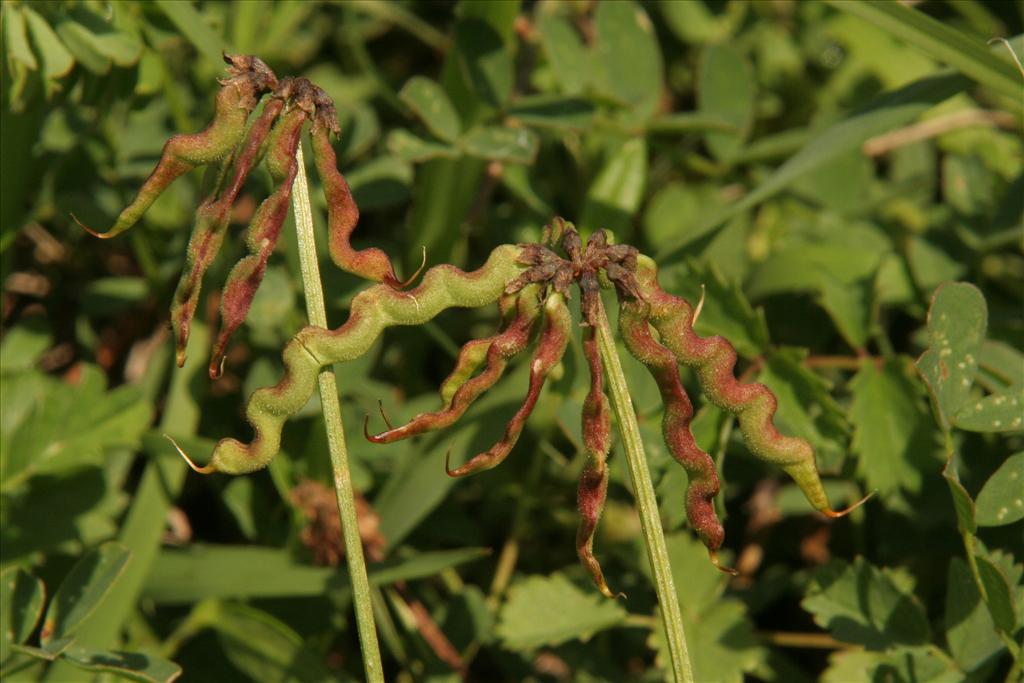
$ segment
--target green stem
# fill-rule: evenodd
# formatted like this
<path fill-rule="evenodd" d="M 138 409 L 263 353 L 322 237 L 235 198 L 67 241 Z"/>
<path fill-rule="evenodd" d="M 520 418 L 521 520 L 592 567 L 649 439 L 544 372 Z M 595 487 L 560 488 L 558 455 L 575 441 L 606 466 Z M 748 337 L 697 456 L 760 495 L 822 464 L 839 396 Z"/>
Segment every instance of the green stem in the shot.
<path fill-rule="evenodd" d="M 648 556 L 654 576 L 656 591 L 667 638 L 673 674 L 677 683 L 694 683 L 694 678 L 689 657 L 680 607 L 672 576 L 669 558 L 659 515 L 658 507 L 630 394 L 620 362 L 617 348 L 603 304 L 598 297 L 596 322 L 598 343 L 608 380 L 612 403 L 632 480 Z"/>
<path fill-rule="evenodd" d="M 319 391 L 327 434 L 335 486 L 346 551 L 346 557 L 354 599 L 354 606 L 363 661 L 367 682 L 383 683 L 382 663 L 374 620 L 372 599 L 360 537 L 336 383 L 333 367 L 326 367 L 318 375 Z M 293 199 L 299 248 L 300 262 L 308 318 L 311 325 L 327 329 L 324 298 L 321 283 L 303 155 L 301 145 L 297 150 L 296 160 L 298 168 L 293 188 Z"/>

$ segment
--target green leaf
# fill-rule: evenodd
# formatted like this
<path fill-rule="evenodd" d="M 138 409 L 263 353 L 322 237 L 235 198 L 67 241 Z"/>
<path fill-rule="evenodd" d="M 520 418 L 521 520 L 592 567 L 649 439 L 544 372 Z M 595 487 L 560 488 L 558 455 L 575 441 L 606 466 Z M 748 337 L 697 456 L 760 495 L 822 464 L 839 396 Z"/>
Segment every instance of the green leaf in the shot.
<path fill-rule="evenodd" d="M 707 549 L 689 532 L 680 532 L 665 537 L 674 583 L 677 589 L 680 605 L 684 614 L 692 621 L 699 622 L 703 613 L 709 610 L 720 601 L 729 578 L 709 561 Z M 645 573 L 650 578 L 649 562 L 641 564 Z"/>
<path fill-rule="evenodd" d="M 870 361 L 864 361 L 860 370 L 849 385 L 853 398 L 849 411 L 849 417 L 854 429 L 851 447 L 858 456 L 857 469 L 870 488 L 885 496 L 901 488 L 914 493 L 920 492 L 925 462 L 917 454 L 927 454 L 934 445 L 929 417 L 921 408 L 919 386 L 912 375 L 913 369 L 901 358 L 895 358 L 880 368 Z"/>
<path fill-rule="evenodd" d="M 528 652 L 542 646 L 554 646 L 575 639 L 588 640 L 594 633 L 621 624 L 628 614 L 616 601 L 605 598 L 595 591 L 584 592 L 568 581 L 562 574 L 557 573 L 550 576 L 529 576 L 513 585 L 500 612 L 497 634 L 506 647 L 517 651 Z"/>
<path fill-rule="evenodd" d="M 723 133 L 738 134 L 740 130 L 733 124 L 715 115 L 699 112 L 685 112 L 683 113 L 674 113 L 658 116 L 647 123 L 647 132 L 655 134 L 683 134 L 687 133 L 711 131 Z"/>
<path fill-rule="evenodd" d="M 727 208 L 707 218 L 679 239 L 662 246 L 657 255 L 659 260 L 669 260 L 689 243 L 713 231 L 734 216 L 750 209 L 783 190 L 798 178 L 819 168 L 823 165 L 845 153 L 860 148 L 865 141 L 882 133 L 907 125 L 933 106 L 964 89 L 970 82 L 956 74 L 944 74 L 926 78 L 882 95 L 816 135 L 754 190 Z"/>
<path fill-rule="evenodd" d="M 415 76 L 407 82 L 399 93 L 399 97 L 423 122 L 432 133 L 446 142 L 455 142 L 461 131 L 461 124 L 459 117 L 445 91 L 434 81 L 421 76 Z"/>
<path fill-rule="evenodd" d="M 996 627 L 1007 633 L 1012 633 L 1016 630 L 1017 620 L 1014 601 L 1008 581 L 1002 570 L 985 557 L 978 555 L 976 559 L 978 572 L 986 594 L 986 604 Z"/>
<path fill-rule="evenodd" d="M 741 287 L 735 282 L 727 282 L 714 264 L 703 265 L 689 261 L 687 272 L 679 271 L 670 290 L 684 297 L 694 305 L 704 296 L 704 303 L 694 328 L 700 336 L 721 335 L 731 342 L 739 354 L 747 358 L 754 358 L 768 351 L 770 344 L 769 334 L 762 308 L 754 309 L 746 298 Z"/>
<path fill-rule="evenodd" d="M 121 574 L 129 560 L 130 552 L 119 544 L 111 542 L 105 544 L 83 556 L 72 568 L 59 587 L 47 611 L 40 638 L 43 644 L 73 635 L 77 627 L 99 604 Z"/>
<path fill-rule="evenodd" d="M 49 324 L 42 318 L 31 318 L 20 324 L 11 327 L 6 333 L 0 345 L 0 373 L 6 378 L 10 375 L 31 370 L 34 366 L 37 359 L 50 345 L 51 339 Z M 4 424 L 4 428 L 8 428 L 8 424 Z"/>
<path fill-rule="evenodd" d="M 836 285 L 847 287 L 872 278 L 880 263 L 880 255 L 875 249 L 860 249 L 836 243 L 811 243 L 801 244 L 775 252 L 757 267 L 748 282 L 747 291 L 754 300 L 782 292 L 824 292 L 828 285 L 825 280 L 832 280 Z"/>
<path fill-rule="evenodd" d="M 45 598 L 45 587 L 41 581 L 17 567 L 11 567 L 0 573 L 0 632 L 0 662 L 5 661 L 10 654 L 10 646 L 25 643 L 34 630 L 42 614 Z"/>
<path fill-rule="evenodd" d="M 210 600 L 201 603 L 195 607 L 189 619 L 194 628 L 210 628 L 218 634 L 222 646 L 232 664 L 254 680 L 299 681 L 322 681 L 331 679 L 331 675 L 325 668 L 321 657 L 289 626 L 265 611 L 244 605 Z"/>
<path fill-rule="evenodd" d="M 868 0 L 852 3 L 835 0 L 826 0 L 834 7 L 860 17 L 910 44 L 927 55 L 952 66 L 982 84 L 988 86 L 1019 103 L 1021 91 L 1021 78 L 1010 61 L 995 56 L 982 41 L 911 7 L 882 0 Z"/>
<path fill-rule="evenodd" d="M 1002 649 L 1003 643 L 995 630 L 993 621 L 983 602 L 968 564 L 963 558 L 955 557 L 950 560 L 945 605 L 945 617 L 946 641 L 955 660 L 966 672 L 973 672 Z"/>
<path fill-rule="evenodd" d="M 183 551 L 165 551 L 158 558 L 146 582 L 143 595 L 157 603 L 187 603 L 209 598 L 240 598 L 320 596 L 329 591 L 349 592 L 349 583 L 344 570 L 300 564 L 283 550 L 261 547 L 202 545 L 196 544 Z M 385 585 L 396 582 L 432 576 L 448 568 L 481 558 L 487 554 L 484 549 L 470 548 L 426 553 L 398 560 L 389 560 L 368 565 L 370 585 Z"/>
<path fill-rule="evenodd" d="M 559 130 L 587 130 L 592 124 L 596 107 L 587 100 L 579 97 L 540 94 L 517 98 L 507 113 L 509 117 L 526 126 Z"/>
<path fill-rule="evenodd" d="M 458 157 L 459 153 L 456 148 L 443 144 L 424 140 L 403 129 L 395 129 L 388 134 L 386 144 L 388 151 L 400 159 L 407 162 L 421 162 L 433 159 Z"/>
<path fill-rule="evenodd" d="M 939 424 L 945 430 L 949 429 L 951 418 L 969 399 L 971 386 L 977 371 L 978 361 L 987 326 L 987 307 L 984 296 L 974 285 L 963 283 L 945 283 L 935 291 L 928 314 L 927 325 L 929 336 L 929 349 L 917 360 L 917 367 L 928 387 Z"/>
<path fill-rule="evenodd" d="M 876 320 L 877 311 L 874 273 L 869 277 L 844 284 L 824 271 L 820 276 L 818 301 L 832 319 L 841 335 L 852 348 L 859 351 L 864 349 Z"/>
<path fill-rule="evenodd" d="M 952 467 L 952 460 L 945 465 L 942 475 L 950 491 L 960 532 L 974 534 L 977 529 L 977 523 L 975 517 L 975 503 L 958 478 L 955 471 Z"/>
<path fill-rule="evenodd" d="M 585 230 L 610 229 L 621 237 L 625 236 L 642 199 L 647 177 L 647 145 L 643 137 L 629 140 L 609 159 L 589 188 L 579 224 Z"/>
<path fill-rule="evenodd" d="M 484 127 L 473 129 L 462 136 L 457 145 L 468 155 L 490 160 L 506 161 L 511 163 L 532 164 L 536 156 L 539 144 L 536 134 L 525 128 Z"/>
<path fill-rule="evenodd" d="M 396 157 L 386 155 L 377 157 L 357 167 L 346 174 L 355 200 L 361 212 L 368 212 L 397 205 L 408 200 L 414 175 L 413 170 L 409 163 Z"/>
<path fill-rule="evenodd" d="M 592 73 L 590 66 L 590 56 L 573 26 L 564 18 L 547 13 L 540 13 L 537 22 L 537 28 L 545 53 L 564 94 L 575 95 L 581 93 L 588 83 L 588 75 Z"/>
<path fill-rule="evenodd" d="M 957 428 L 970 431 L 985 432 L 1018 432 L 1024 429 L 1022 423 L 1024 412 L 1024 386 L 1018 386 L 1013 390 L 1001 394 L 991 395 L 983 399 L 969 402 L 956 411 L 951 420 Z"/>
<path fill-rule="evenodd" d="M 642 120 L 650 118 L 655 112 L 659 104 L 663 82 L 663 64 L 653 25 L 643 8 L 630 0 L 598 3 L 593 19 L 596 41 L 597 59 L 606 79 L 605 89 L 619 99 L 633 106 L 637 117 Z"/>
<path fill-rule="evenodd" d="M 861 557 L 857 557 L 851 565 L 837 559 L 817 572 L 808 587 L 802 606 L 812 614 L 816 623 L 828 630 L 839 640 L 862 645 L 871 650 L 884 649 L 898 645 L 916 645 L 929 643 L 930 631 L 926 614 L 914 595 L 899 585 L 889 570 L 876 568 Z"/>
<path fill-rule="evenodd" d="M 740 51 L 730 44 L 721 44 L 707 46 L 702 53 L 699 71 L 698 94 L 698 111 L 705 116 L 722 120 L 735 127 L 735 133 L 709 132 L 703 137 L 711 153 L 719 160 L 727 160 L 739 150 L 749 133 L 753 122 L 756 93 L 751 67 Z"/>
<path fill-rule="evenodd" d="M 459 21 L 455 26 L 453 52 L 463 76 L 477 98 L 493 108 L 501 108 L 507 103 L 512 91 L 514 78 L 513 67 L 513 46 L 506 45 L 501 36 L 489 22 L 475 18 L 468 18 Z"/>
<path fill-rule="evenodd" d="M 743 603 L 733 598 L 724 598 L 711 603 L 696 619 L 684 611 L 684 628 L 695 681 L 713 681 L 717 683 L 742 683 L 747 679 L 744 674 L 753 673 L 764 660 L 767 652 L 759 644 Z M 661 619 L 647 642 L 656 652 L 655 664 L 663 671 L 670 672 L 668 648 Z M 681 602 L 686 605 L 685 596 Z"/>
<path fill-rule="evenodd" d="M 63 43 L 73 55 L 76 61 L 86 69 L 96 74 L 101 75 L 108 73 L 111 67 L 111 59 L 99 50 L 95 43 L 95 36 L 83 25 L 72 19 L 65 19 L 56 24 L 56 31 Z"/>
<path fill-rule="evenodd" d="M 15 5 L 5 5 L 3 11 L 5 47 L 7 58 L 16 62 L 26 69 L 34 71 L 39 65 L 30 46 L 26 26 L 26 16 L 22 8 Z"/>
<path fill-rule="evenodd" d="M 783 434 L 796 436 L 807 439 L 816 449 L 820 468 L 827 471 L 839 465 L 846 452 L 847 427 L 843 412 L 832 397 L 830 383 L 802 365 L 806 351 L 794 348 L 784 348 L 770 354 L 758 379 L 771 389 L 778 399 L 778 411 L 775 417 L 775 423 Z"/>
<path fill-rule="evenodd" d="M 28 5 L 21 8 L 24 13 L 32 39 L 39 53 L 44 76 L 49 80 L 61 78 L 69 73 L 74 66 L 74 59 L 65 47 L 47 21 L 37 13 Z"/>
<path fill-rule="evenodd" d="M 63 652 L 63 658 L 78 667 L 90 671 L 116 673 L 118 677 L 146 683 L 171 683 L 183 673 L 181 667 L 169 660 L 139 652 L 113 651 L 96 650 L 76 645 L 72 645 Z"/>
<path fill-rule="evenodd" d="M 191 42 L 199 54 L 204 56 L 211 65 L 220 65 L 222 61 L 222 53 L 230 50 L 227 41 L 215 32 L 196 8 L 191 1 L 171 0 L 155 0 L 155 4 L 179 30 L 183 36 Z"/>
<path fill-rule="evenodd" d="M 980 367 L 981 374 L 985 377 L 979 376 L 978 380 L 987 379 L 993 390 L 1024 386 L 1024 355 L 1019 350 L 1004 342 L 989 339 L 985 341 L 981 350 Z"/>
<path fill-rule="evenodd" d="M 148 281 L 141 277 L 126 277 L 117 277 L 99 278 L 88 282 L 82 293 L 82 306 L 89 314 L 99 316 L 109 315 L 144 301 L 150 293 Z"/>
<path fill-rule="evenodd" d="M 833 654 L 829 659 L 829 667 L 822 675 L 822 683 L 878 683 L 883 680 L 895 683 L 961 683 L 964 679 L 963 672 L 952 666 L 945 657 L 938 656 L 934 647 L 922 646 L 918 647 L 900 647 L 884 652 L 848 650 Z"/>
<path fill-rule="evenodd" d="M 1010 456 L 989 478 L 977 496 L 976 519 L 979 526 L 1000 526 L 1013 523 L 1024 518 L 1024 452 L 1019 452 Z"/>

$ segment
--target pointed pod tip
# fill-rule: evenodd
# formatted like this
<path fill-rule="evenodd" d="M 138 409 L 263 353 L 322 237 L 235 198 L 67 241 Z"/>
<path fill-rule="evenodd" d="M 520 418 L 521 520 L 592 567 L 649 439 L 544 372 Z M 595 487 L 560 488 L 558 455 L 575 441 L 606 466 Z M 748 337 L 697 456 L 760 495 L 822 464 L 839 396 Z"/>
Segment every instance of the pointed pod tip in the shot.
<path fill-rule="evenodd" d="M 121 231 L 116 231 L 112 230 L 107 232 L 100 232 L 95 230 L 81 222 L 73 213 L 69 213 L 70 216 L 75 223 L 92 236 L 101 239 L 109 239 L 117 235 Z"/>
<path fill-rule="evenodd" d="M 190 458 L 173 438 L 164 432 L 163 436 L 170 441 L 173 446 L 178 453 L 186 462 L 192 470 L 200 474 L 211 474 L 217 471 L 214 465 L 210 464 L 202 467 L 196 465 L 194 461 Z"/>
<path fill-rule="evenodd" d="M 223 375 L 226 360 L 226 356 L 222 353 L 216 352 L 212 358 L 208 370 L 208 375 L 211 380 L 219 380 Z"/>
<path fill-rule="evenodd" d="M 712 564 L 718 570 L 731 576 L 737 576 L 740 574 L 736 569 L 722 565 L 719 560 L 717 550 L 709 550 L 709 557 Z"/>
<path fill-rule="evenodd" d="M 837 511 L 830 508 L 826 508 L 820 511 L 828 517 L 833 519 L 843 517 L 847 515 L 860 507 L 877 494 L 877 490 L 873 490 L 858 501 L 851 505 L 843 509 Z"/>

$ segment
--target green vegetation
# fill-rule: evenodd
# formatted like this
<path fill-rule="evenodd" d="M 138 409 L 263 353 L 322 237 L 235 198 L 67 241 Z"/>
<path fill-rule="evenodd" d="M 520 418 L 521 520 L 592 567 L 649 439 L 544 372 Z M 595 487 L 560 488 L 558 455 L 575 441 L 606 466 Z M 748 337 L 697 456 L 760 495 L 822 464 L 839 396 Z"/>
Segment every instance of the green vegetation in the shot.
<path fill-rule="evenodd" d="M 0 342 L 0 671 L 5 681 L 132 680 L 446 680 L 1018 681 L 1024 667 L 1024 215 L 1022 11 L 1002 2 L 537 2 L 130 2 L 9 0 L 2 5 L 2 334 Z M 319 90 L 284 96 L 243 121 L 256 102 L 219 84 L 224 54 L 259 56 L 279 76 L 307 77 L 335 104 L 340 125 L 290 107 L 297 101 L 327 112 Z M 517 245 L 546 243 L 554 215 L 570 218 L 586 239 L 601 229 L 652 258 L 597 242 L 574 262 L 579 289 L 563 290 L 552 257 Z M 134 199 L 174 133 L 174 170 L 132 231 L 98 241 L 70 219 L 105 230 Z M 743 395 L 720 370 L 725 346 L 693 342 L 690 307 L 696 308 L 695 332 L 732 341 L 740 382 L 762 382 L 778 399 L 774 422 L 788 442 L 770 435 L 767 392 Z M 473 377 L 498 323 L 497 299 L 507 319 L 525 316 L 513 354 Z M 242 455 L 267 468 L 239 476 L 192 474 L 165 435 L 210 470 L 246 471 Z M 201 132 L 218 103 L 233 131 L 214 152 Z M 476 284 L 449 267 L 414 276 L 426 249 L 426 266 L 487 267 Z M 346 337 L 304 327 L 344 324 L 351 310 L 363 323 Z M 382 412 L 410 425 L 375 434 Z M 610 265 L 579 270 L 590 254 L 614 254 Z M 815 513 L 849 506 L 873 498 L 841 520 Z M 346 191 L 342 171 L 361 214 L 354 234 Z M 190 226 L 221 255 L 188 245 Z M 563 292 L 531 307 L 540 283 Z M 288 399 L 268 388 L 289 368 Z M 577 529 L 577 479 L 587 528 Z M 736 573 L 718 572 L 707 549 Z M 237 188 L 219 195 L 234 168 Z"/>

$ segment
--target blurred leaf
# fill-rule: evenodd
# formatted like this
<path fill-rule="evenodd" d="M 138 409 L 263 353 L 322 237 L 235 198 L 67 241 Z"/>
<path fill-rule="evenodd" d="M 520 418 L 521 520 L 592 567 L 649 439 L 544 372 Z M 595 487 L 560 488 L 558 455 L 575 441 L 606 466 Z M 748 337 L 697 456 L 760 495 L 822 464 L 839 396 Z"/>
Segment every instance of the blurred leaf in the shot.
<path fill-rule="evenodd" d="M 231 52 L 227 42 L 213 30 L 190 0 L 154 0 L 154 3 L 194 46 L 199 54 L 203 56 L 212 65 L 218 65 L 222 63 L 222 52 Z"/>
<path fill-rule="evenodd" d="M 6 376 L 31 370 L 40 354 L 48 348 L 51 342 L 49 324 L 43 317 L 30 318 L 21 324 L 12 327 L 6 331 L 0 347 L 0 373 Z M 10 426 L 4 423 L 5 430 Z"/>
<path fill-rule="evenodd" d="M 888 570 L 876 568 L 863 558 L 857 557 L 851 565 L 837 559 L 815 573 L 801 605 L 813 615 L 816 622 L 841 641 L 863 645 L 870 650 L 884 649 L 898 645 L 915 645 L 929 643 L 930 631 L 926 614 L 915 597 L 896 583 Z"/>
<path fill-rule="evenodd" d="M 0 625 L 2 625 L 2 636 L 0 636 L 0 662 L 5 661 L 10 655 L 10 645 L 25 643 L 35 629 L 43 610 L 45 597 L 45 587 L 41 581 L 17 567 L 11 567 L 0 573 Z"/>
<path fill-rule="evenodd" d="M 980 41 L 958 30 L 951 25 L 933 18 L 911 7 L 879 0 L 866 0 L 862 2 L 852 3 L 828 0 L 829 4 L 838 9 L 858 16 L 903 40 L 930 56 L 952 66 L 981 83 L 1020 103 L 1021 79 L 1010 61 L 997 57 Z"/>
<path fill-rule="evenodd" d="M 587 640 L 596 632 L 619 625 L 627 616 L 625 610 L 615 601 L 605 598 L 595 591 L 583 592 L 557 572 L 549 576 L 529 576 L 513 585 L 499 614 L 497 634 L 505 646 L 516 651 L 530 652 L 541 646 L 554 646 L 575 639 Z"/>
<path fill-rule="evenodd" d="M 716 115 L 712 115 L 702 112 L 687 112 L 685 113 L 675 113 L 659 116 L 648 122 L 647 129 L 648 133 L 665 134 L 678 134 L 694 132 L 714 131 L 724 133 L 739 134 L 738 128 L 727 120 Z"/>
<path fill-rule="evenodd" d="M 994 622 L 998 628 L 1007 633 L 1014 633 L 1017 623 L 1017 618 L 1008 580 L 1001 570 L 986 557 L 976 556 L 978 574 L 986 594 L 986 604 Z"/>
<path fill-rule="evenodd" d="M 39 52 L 43 73 L 46 79 L 50 80 L 62 78 L 70 72 L 74 65 L 74 59 L 45 19 L 28 6 L 23 6 L 22 10 L 30 30 L 33 42 Z"/>
<path fill-rule="evenodd" d="M 1023 430 L 1022 422 L 1024 413 L 1024 386 L 1018 386 L 1016 390 L 1001 394 L 992 395 L 975 402 L 969 402 L 956 411 L 951 420 L 957 428 L 976 432 L 1018 432 Z"/>
<path fill-rule="evenodd" d="M 829 667 L 822 675 L 822 683 L 876 683 L 880 681 L 892 681 L 902 683 L 957 683 L 964 680 L 963 672 L 956 669 L 944 658 L 937 655 L 931 646 L 901 647 L 882 652 L 847 650 L 833 654 L 829 659 Z"/>
<path fill-rule="evenodd" d="M 462 136 L 457 144 L 466 154 L 484 159 L 506 161 L 513 163 L 532 164 L 536 156 L 539 142 L 535 134 L 530 130 L 523 128 L 485 127 L 471 130 Z"/>
<path fill-rule="evenodd" d="M 719 160 L 727 161 L 742 145 L 749 133 L 753 122 L 756 91 L 751 67 L 742 54 L 730 44 L 708 45 L 701 55 L 698 91 L 698 110 L 700 114 L 727 122 L 735 128 L 735 133 L 707 132 L 704 137 L 709 150 Z"/>
<path fill-rule="evenodd" d="M 759 644 L 742 603 L 734 598 L 725 598 L 716 601 L 703 610 L 699 617 L 693 618 L 684 613 L 684 627 L 695 681 L 714 681 L 718 683 L 741 683 L 746 680 L 745 673 L 751 673 L 763 662 L 766 652 Z M 656 663 L 662 671 L 670 672 L 668 646 L 660 618 L 648 641 L 648 645 L 656 651 Z"/>
<path fill-rule="evenodd" d="M 350 588 L 344 570 L 300 564 L 284 550 L 251 546 L 223 546 L 198 544 L 181 551 L 165 551 L 158 558 L 146 582 L 144 596 L 158 603 L 186 603 L 208 598 L 235 598 L 321 596 L 330 590 L 347 592 Z M 371 564 L 368 568 L 370 585 L 382 585 L 432 576 L 448 568 L 483 557 L 487 551 L 473 548 L 419 554 L 408 558 Z"/>
<path fill-rule="evenodd" d="M 565 18 L 548 13 L 540 13 L 537 22 L 537 29 L 546 54 L 563 92 L 569 95 L 580 94 L 588 84 L 588 75 L 592 73 L 590 66 L 591 57 L 585 48 L 577 32 Z"/>
<path fill-rule="evenodd" d="M 817 298 L 820 304 L 830 316 L 844 339 L 854 350 L 861 351 L 865 348 L 876 321 L 877 309 L 875 291 L 875 274 L 862 279 L 846 283 L 841 282 L 826 272 L 820 272 L 819 277 L 820 294 Z"/>
<path fill-rule="evenodd" d="M 355 200 L 361 212 L 368 212 L 397 205 L 408 200 L 413 179 L 413 169 L 407 162 L 392 156 L 378 156 L 346 174 Z"/>
<path fill-rule="evenodd" d="M 637 117 L 642 120 L 651 117 L 657 109 L 660 101 L 663 84 L 663 63 L 653 26 L 646 12 L 640 5 L 629 0 L 599 3 L 593 16 L 597 60 L 606 78 L 606 89 L 624 102 L 633 106 Z"/>
<path fill-rule="evenodd" d="M 585 130 L 592 125 L 595 109 L 594 105 L 582 98 L 540 94 L 516 98 L 515 102 L 507 111 L 508 116 L 527 126 L 560 130 Z"/>
<path fill-rule="evenodd" d="M 955 660 L 966 672 L 974 671 L 1003 648 L 1003 644 L 994 627 L 994 623 L 982 600 L 967 562 L 961 558 L 955 557 L 950 560 L 946 596 L 944 621 L 949 649 Z"/>
<path fill-rule="evenodd" d="M 1024 451 L 1012 455 L 991 475 L 977 496 L 976 507 L 977 524 L 981 526 L 1000 526 L 1017 522 L 1024 517 Z"/>
<path fill-rule="evenodd" d="M 934 446 L 934 438 L 929 428 L 930 421 L 921 408 L 919 387 L 910 374 L 909 363 L 897 357 L 880 368 L 866 359 L 849 386 L 853 399 L 848 413 L 854 429 L 851 447 L 858 456 L 857 469 L 870 489 L 876 489 L 884 497 L 900 488 L 916 493 L 921 490 L 923 476 L 920 456 Z"/>
<path fill-rule="evenodd" d="M 1004 342 L 989 339 L 984 342 L 981 350 L 980 367 L 980 374 L 996 382 L 1004 388 L 1024 386 L 1024 353 Z"/>
<path fill-rule="evenodd" d="M 62 653 L 64 659 L 85 670 L 112 673 L 121 678 L 148 683 L 170 683 L 181 675 L 182 669 L 177 664 L 162 658 L 137 652 L 95 650 L 73 644 Z"/>
<path fill-rule="evenodd" d="M 111 587 L 121 574 L 129 560 L 130 552 L 123 546 L 113 542 L 105 544 L 83 556 L 74 566 L 58 588 L 48 609 L 40 638 L 43 644 L 72 635 L 85 618 L 99 605 Z"/>
<path fill-rule="evenodd" d="M 894 91 L 886 93 L 815 135 L 794 155 L 751 192 L 722 211 L 709 217 L 682 238 L 660 247 L 657 256 L 670 261 L 672 256 L 690 242 L 714 230 L 732 217 L 757 205 L 784 189 L 796 179 L 843 154 L 860 147 L 865 141 L 880 134 L 903 126 L 915 120 L 925 111 L 964 89 L 968 84 L 967 80 L 956 74 L 943 74 L 922 79 Z"/>
<path fill-rule="evenodd" d="M 504 42 L 501 36 L 490 23 L 484 20 L 471 17 L 459 21 L 455 26 L 453 54 L 463 75 L 476 97 L 491 107 L 500 109 L 507 103 L 512 91 L 514 75 L 513 70 L 513 52 Z"/>
<path fill-rule="evenodd" d="M 144 301 L 149 294 L 149 284 L 143 277 L 110 277 L 97 279 L 88 283 L 83 292 L 82 306 L 92 315 L 101 316 L 109 315 Z"/>
<path fill-rule="evenodd" d="M 424 140 L 403 129 L 395 129 L 388 134 L 386 146 L 389 152 L 401 160 L 409 162 L 421 162 L 433 159 L 446 158 L 452 158 L 458 156 L 458 150 L 447 145 Z"/>
<path fill-rule="evenodd" d="M 738 25 L 746 14 L 750 6 L 746 3 L 738 2 L 728 2 L 721 14 L 712 14 L 704 0 L 697 0 L 686 2 L 679 2 L 675 0 L 661 0 L 659 7 L 668 26 L 677 37 L 684 42 L 695 45 L 706 45 L 724 40 Z"/>
<path fill-rule="evenodd" d="M 26 69 L 34 71 L 38 69 L 38 63 L 29 43 L 26 25 L 26 15 L 21 7 L 13 5 L 5 5 L 3 13 L 5 46 L 8 58 L 16 62 Z"/>
<path fill-rule="evenodd" d="M 579 223 L 582 230 L 589 231 L 607 228 L 623 239 L 629 234 L 629 227 L 642 199 L 647 179 L 647 145 L 643 137 L 629 140 L 607 161 L 589 188 Z"/>
<path fill-rule="evenodd" d="M 963 283 L 946 283 L 935 291 L 928 314 L 929 349 L 917 360 L 917 367 L 929 389 L 939 425 L 948 431 L 952 416 L 968 401 L 987 327 L 987 307 L 984 296 L 974 285 Z"/>
<path fill-rule="evenodd" d="M 799 245 L 776 252 L 758 266 L 751 276 L 747 289 L 751 298 L 756 299 L 784 292 L 823 292 L 827 286 L 824 282 L 827 278 L 844 287 L 872 277 L 879 264 L 879 254 L 874 249 L 858 249 L 835 243 L 813 243 Z"/>
<path fill-rule="evenodd" d="M 847 428 L 843 412 L 829 393 L 830 383 L 801 364 L 806 352 L 801 349 L 783 348 L 770 354 L 758 378 L 776 395 L 778 402 L 778 411 L 774 419 L 781 433 L 807 439 L 817 452 L 820 467 L 826 471 L 840 463 L 846 452 L 846 436 Z"/>
<path fill-rule="evenodd" d="M 399 93 L 399 97 L 423 122 L 432 133 L 446 142 L 454 142 L 462 131 L 459 117 L 446 93 L 436 82 L 421 76 L 416 76 L 409 80 Z"/>

